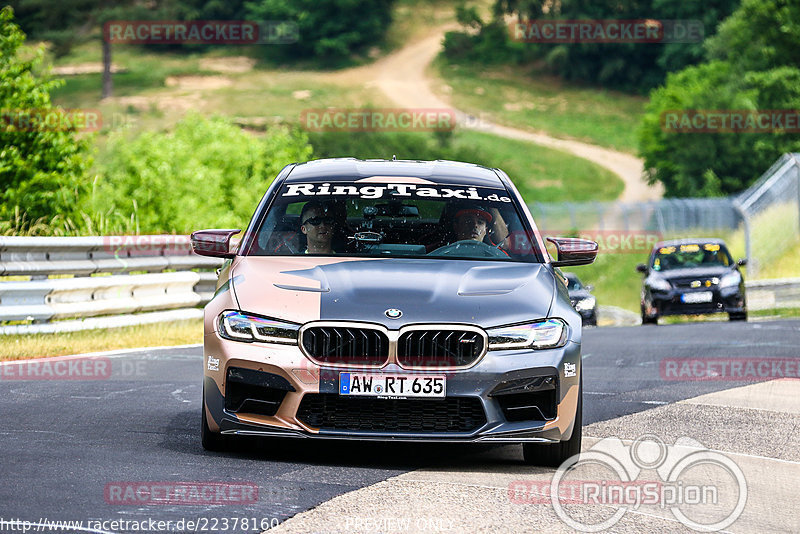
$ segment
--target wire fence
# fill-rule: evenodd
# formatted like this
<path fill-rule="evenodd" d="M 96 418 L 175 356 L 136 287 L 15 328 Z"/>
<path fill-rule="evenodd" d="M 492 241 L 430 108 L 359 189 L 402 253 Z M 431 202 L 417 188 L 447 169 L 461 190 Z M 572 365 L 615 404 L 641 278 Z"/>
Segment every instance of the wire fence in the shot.
<path fill-rule="evenodd" d="M 529 207 L 543 233 L 617 232 L 622 233 L 645 232 L 657 235 L 665 239 L 684 237 L 719 237 L 725 239 L 734 253 L 745 255 L 749 261 L 747 269 L 749 277 L 756 277 L 762 268 L 779 257 L 800 241 L 800 154 L 784 154 L 747 190 L 735 196 L 715 198 L 679 198 L 633 203 L 609 202 L 561 203 L 531 203 Z"/>

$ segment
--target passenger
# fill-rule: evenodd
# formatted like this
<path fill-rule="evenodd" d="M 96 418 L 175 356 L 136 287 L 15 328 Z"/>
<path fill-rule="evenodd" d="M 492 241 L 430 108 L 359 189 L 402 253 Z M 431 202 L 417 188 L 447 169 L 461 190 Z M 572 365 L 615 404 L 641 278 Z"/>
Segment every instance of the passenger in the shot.
<path fill-rule="evenodd" d="M 300 219 L 301 223 L 300 230 L 306 237 L 307 244 L 304 254 L 333 254 L 332 243 L 336 227 L 336 223 L 335 219 L 326 206 L 319 202 L 313 200 L 306 203 L 302 209 Z"/>

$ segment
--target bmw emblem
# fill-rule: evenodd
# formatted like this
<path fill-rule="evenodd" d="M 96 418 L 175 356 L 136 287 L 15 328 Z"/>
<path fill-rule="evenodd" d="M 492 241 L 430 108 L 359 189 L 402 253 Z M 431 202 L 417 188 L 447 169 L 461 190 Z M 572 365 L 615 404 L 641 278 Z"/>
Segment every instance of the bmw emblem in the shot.
<path fill-rule="evenodd" d="M 402 315 L 403 314 L 401 310 L 392 308 L 393 309 L 386 309 L 385 314 L 388 318 L 393 319 L 399 319 Z"/>

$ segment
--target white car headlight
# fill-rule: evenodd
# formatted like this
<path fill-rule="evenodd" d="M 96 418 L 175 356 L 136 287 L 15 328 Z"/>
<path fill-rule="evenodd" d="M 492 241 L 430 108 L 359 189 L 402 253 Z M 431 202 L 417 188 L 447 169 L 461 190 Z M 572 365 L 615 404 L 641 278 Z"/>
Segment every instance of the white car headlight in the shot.
<path fill-rule="evenodd" d="M 526 348 L 540 349 L 561 347 L 566 343 L 567 335 L 567 325 L 562 319 L 547 319 L 540 321 L 517 325 L 500 327 L 487 330 L 489 341 L 489 350 L 496 350 Z"/>
<path fill-rule="evenodd" d="M 222 337 L 233 341 L 250 342 L 262 342 L 286 344 L 296 344 L 298 339 L 298 331 L 301 325 L 256 316 L 237 311 L 228 310 L 223 312 L 218 319 L 219 332 Z"/>
<path fill-rule="evenodd" d="M 590 310 L 594 308 L 596 303 L 595 297 L 587 297 L 578 301 L 575 306 L 576 311 Z"/>
<path fill-rule="evenodd" d="M 738 286 L 741 281 L 741 276 L 738 271 L 734 271 L 721 277 L 719 284 L 720 288 L 730 287 L 733 286 Z"/>
<path fill-rule="evenodd" d="M 648 283 L 651 288 L 660 291 L 670 291 L 672 288 L 671 284 L 666 280 L 662 278 L 654 276 L 652 276 L 648 279 Z"/>

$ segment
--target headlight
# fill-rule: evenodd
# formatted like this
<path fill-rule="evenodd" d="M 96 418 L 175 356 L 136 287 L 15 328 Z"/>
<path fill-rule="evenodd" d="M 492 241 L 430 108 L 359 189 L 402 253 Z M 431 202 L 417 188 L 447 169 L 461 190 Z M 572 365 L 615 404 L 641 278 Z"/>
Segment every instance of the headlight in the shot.
<path fill-rule="evenodd" d="M 501 327 L 487 330 L 489 341 L 489 350 L 525 348 L 541 349 L 561 347 L 566 343 L 567 335 L 567 327 L 565 322 L 559 319 L 548 319 L 532 323 Z"/>
<path fill-rule="evenodd" d="M 738 271 L 734 271 L 721 277 L 718 285 L 722 288 L 734 286 L 738 286 L 741 280 L 741 276 Z"/>
<path fill-rule="evenodd" d="M 235 341 L 248 342 L 263 342 L 287 344 L 297 344 L 299 325 L 246 314 L 242 312 L 229 310 L 222 313 L 218 319 L 219 333 L 223 338 Z"/>
<path fill-rule="evenodd" d="M 587 297 L 578 301 L 575 306 L 576 311 L 590 310 L 594 308 L 597 300 L 593 297 Z"/>
<path fill-rule="evenodd" d="M 658 277 L 650 277 L 648 280 L 648 284 L 652 289 L 660 291 L 670 291 L 672 288 L 671 284 L 666 280 L 662 278 Z"/>

